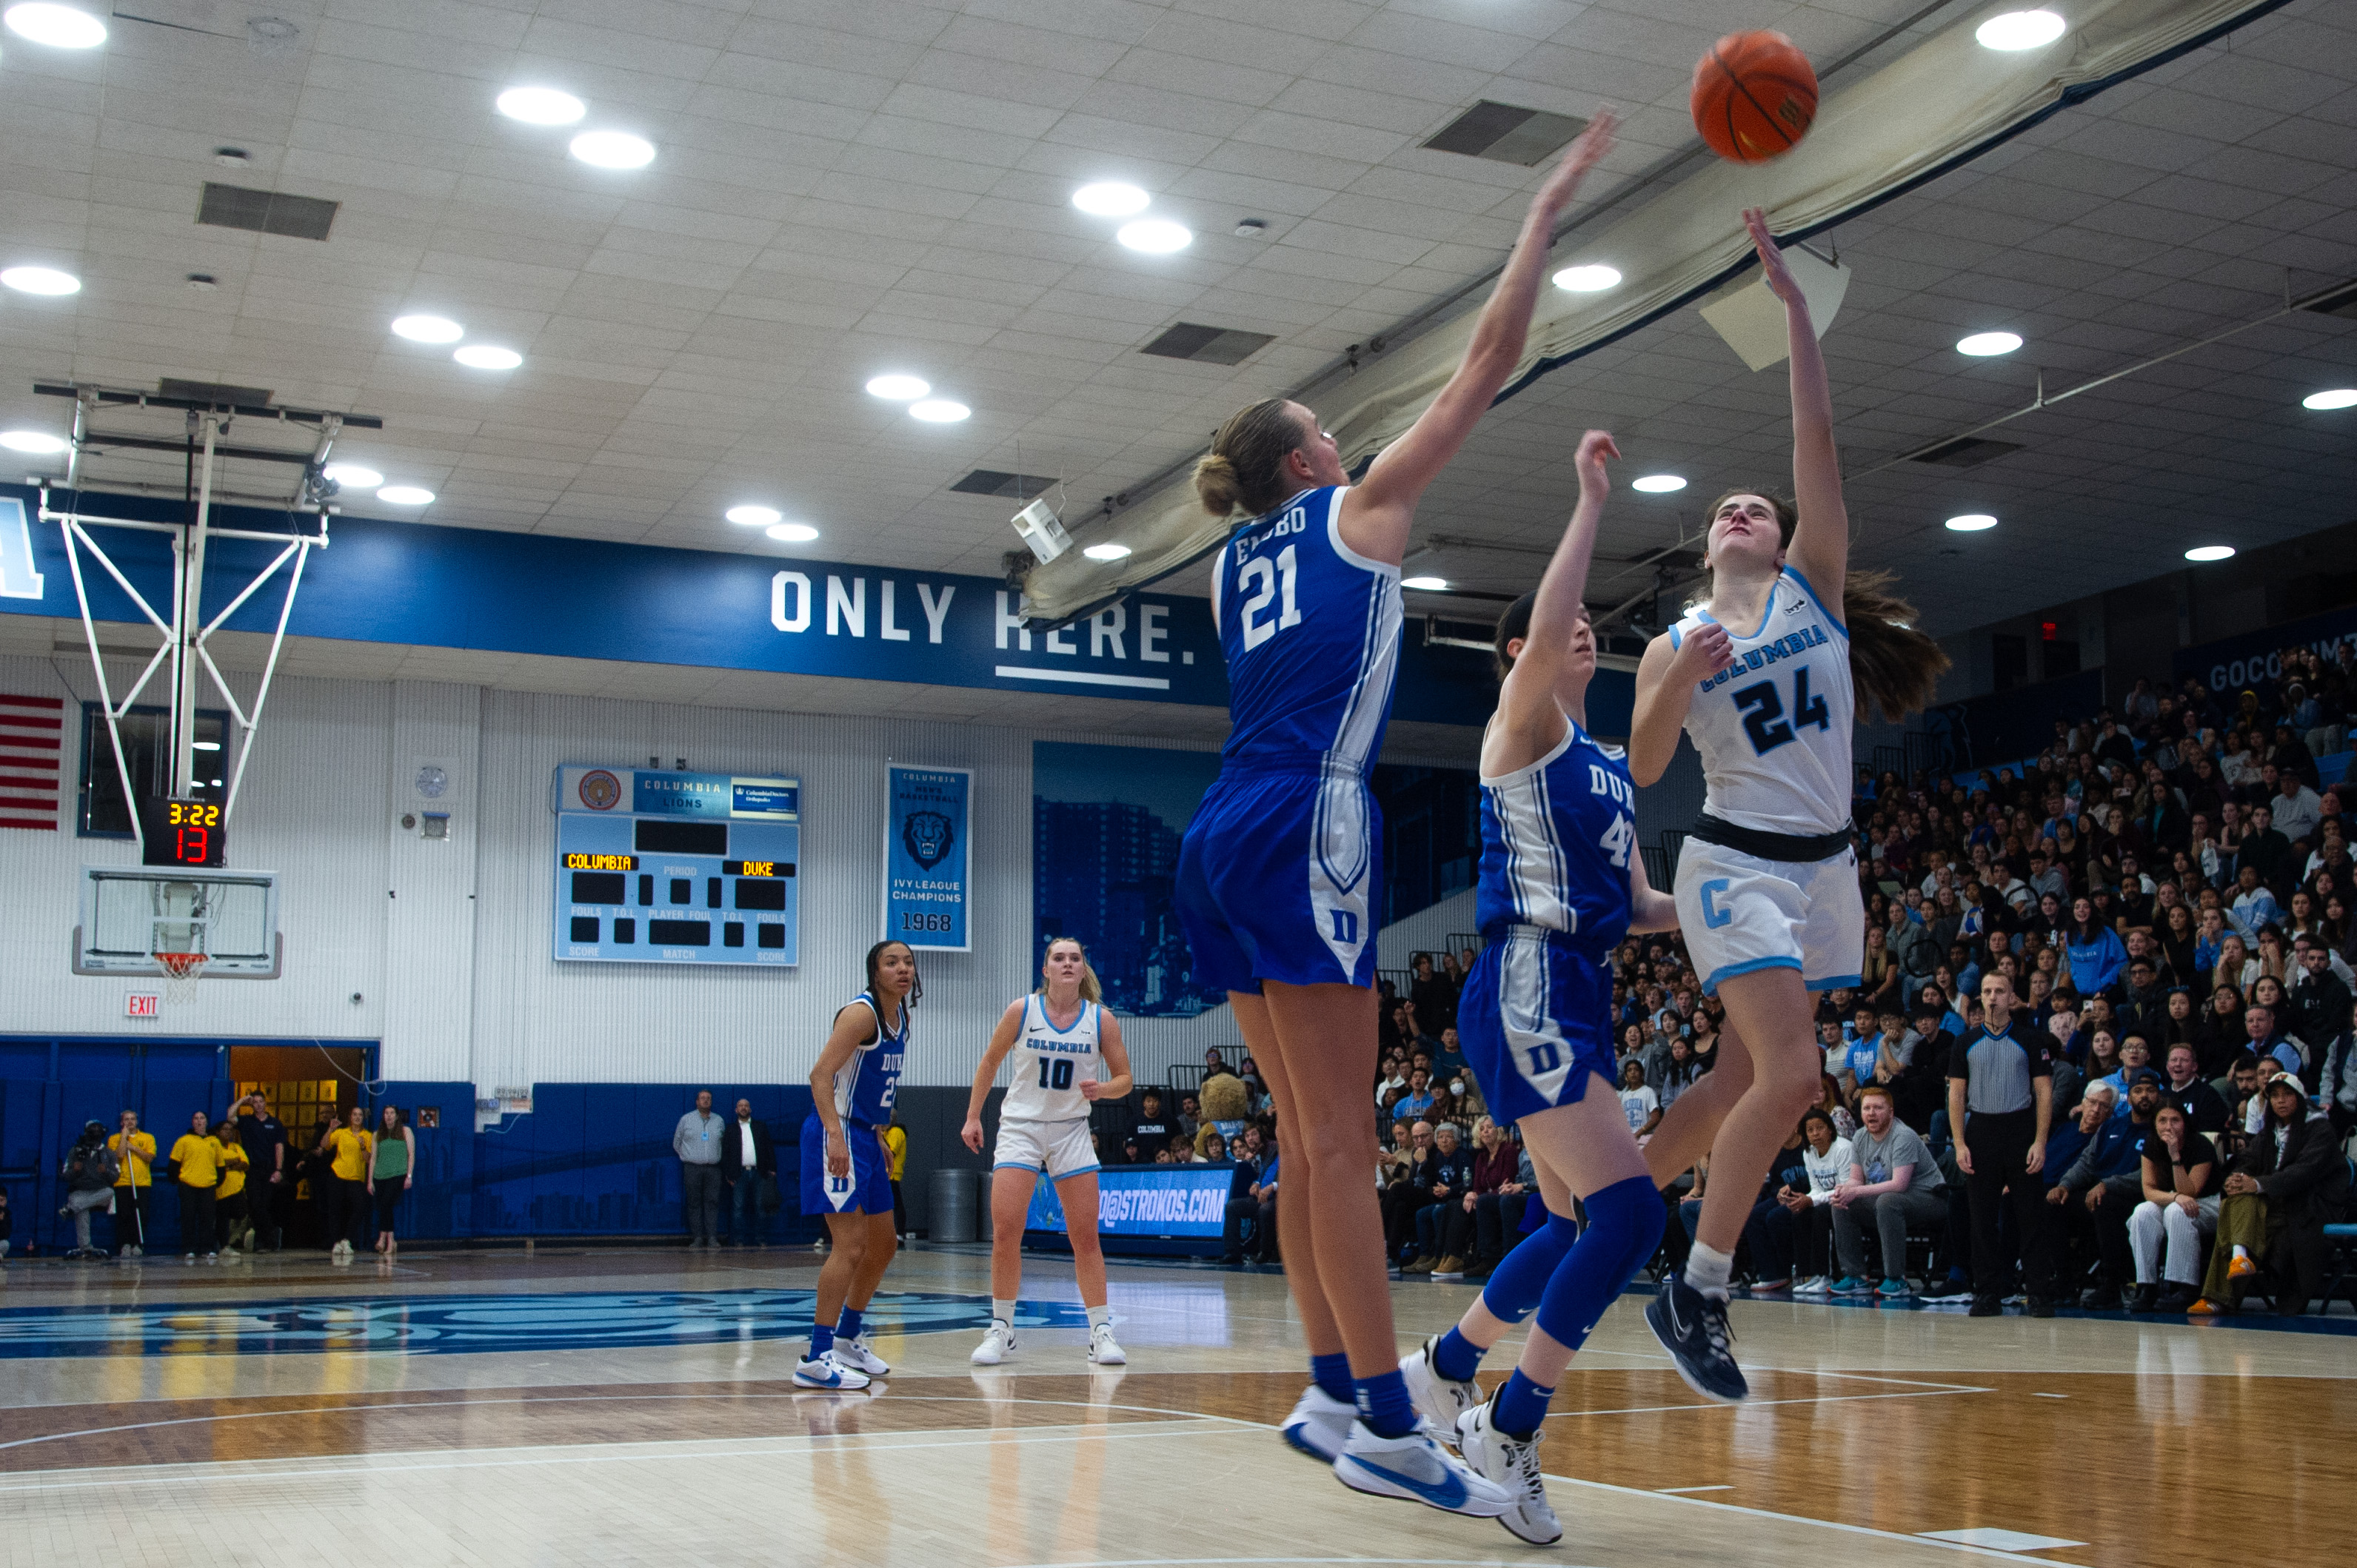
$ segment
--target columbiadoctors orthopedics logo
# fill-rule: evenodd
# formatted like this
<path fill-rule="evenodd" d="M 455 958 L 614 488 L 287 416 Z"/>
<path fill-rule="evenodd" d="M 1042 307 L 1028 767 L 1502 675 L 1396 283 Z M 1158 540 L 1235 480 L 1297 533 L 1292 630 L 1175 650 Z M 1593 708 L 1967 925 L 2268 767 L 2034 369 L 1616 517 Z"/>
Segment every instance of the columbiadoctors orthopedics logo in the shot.
<path fill-rule="evenodd" d="M 137 1353 L 272 1354 L 381 1351 L 412 1354 L 453 1354 L 800 1338 L 809 1332 L 814 1295 L 810 1290 L 748 1290 L 703 1293 L 584 1293 L 528 1296 L 486 1294 L 161 1305 L 124 1310 L 27 1308 L 0 1311 L 0 1358 L 79 1357 Z M 917 1333 L 981 1331 L 991 1320 L 987 1300 L 945 1294 L 878 1294 L 866 1315 L 870 1331 Z M 1087 1316 L 1078 1305 L 1026 1302 L 1018 1309 L 1017 1328 L 1085 1328 Z"/>

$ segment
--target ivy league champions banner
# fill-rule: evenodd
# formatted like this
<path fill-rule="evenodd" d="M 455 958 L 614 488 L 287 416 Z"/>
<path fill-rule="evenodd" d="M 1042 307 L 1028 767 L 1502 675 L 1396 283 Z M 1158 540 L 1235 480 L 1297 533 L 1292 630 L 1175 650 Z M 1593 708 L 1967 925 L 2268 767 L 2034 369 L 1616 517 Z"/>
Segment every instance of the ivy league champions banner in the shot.
<path fill-rule="evenodd" d="M 920 950 L 968 951 L 971 856 L 969 840 L 971 769 L 893 767 L 888 768 L 888 840 L 885 857 L 884 936 Z"/>

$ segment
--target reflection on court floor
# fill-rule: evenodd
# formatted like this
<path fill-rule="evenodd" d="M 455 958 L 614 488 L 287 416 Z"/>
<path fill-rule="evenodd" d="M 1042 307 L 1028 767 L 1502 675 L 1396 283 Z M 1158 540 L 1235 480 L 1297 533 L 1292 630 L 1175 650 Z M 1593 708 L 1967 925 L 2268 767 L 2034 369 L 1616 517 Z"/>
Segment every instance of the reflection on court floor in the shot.
<path fill-rule="evenodd" d="M 126 1353 L 284 1354 L 360 1349 L 433 1354 L 690 1345 L 797 1337 L 809 1332 L 813 1299 L 811 1290 L 491 1294 L 167 1304 L 132 1308 L 18 1309 L 0 1310 L 0 1358 L 115 1355 Z M 990 1320 L 987 1300 L 949 1294 L 885 1293 L 876 1297 L 867 1320 L 879 1332 L 982 1331 Z M 1086 1314 L 1075 1305 L 1026 1302 L 1017 1312 L 1018 1328 L 1086 1328 Z"/>

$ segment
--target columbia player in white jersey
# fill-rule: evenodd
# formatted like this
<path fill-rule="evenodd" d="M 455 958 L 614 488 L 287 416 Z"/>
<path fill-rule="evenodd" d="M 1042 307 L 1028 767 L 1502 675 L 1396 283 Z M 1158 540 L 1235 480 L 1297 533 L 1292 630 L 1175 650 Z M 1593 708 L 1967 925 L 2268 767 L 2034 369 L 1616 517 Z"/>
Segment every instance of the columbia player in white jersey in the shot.
<path fill-rule="evenodd" d="M 1749 489 L 1727 494 L 1713 509 L 1706 542 L 1710 595 L 1693 615 L 1651 643 L 1640 665 L 1630 747 L 1631 773 L 1643 786 L 1662 777 L 1684 730 L 1700 750 L 1707 784 L 1706 808 L 1682 850 L 1674 878 L 1678 918 L 1697 970 L 1727 1008 L 1718 1067 L 1673 1105 L 1644 1151 L 1655 1182 L 1665 1183 L 1708 1152 L 1711 1176 L 1684 1276 L 1665 1278 L 1647 1319 L 1691 1387 L 1715 1401 L 1738 1402 L 1749 1389 L 1732 1357 L 1725 1309 L 1732 1259 L 1755 1193 L 1796 1119 L 1817 1099 L 1822 1064 L 1814 1046 L 1810 989 L 1856 983 L 1862 962 L 1862 906 L 1848 825 L 1853 652 L 1875 700 L 1890 717 L 1926 700 L 1945 660 L 1875 574 L 1852 577 L 1830 391 L 1809 310 L 1760 210 L 1743 214 L 1770 289 L 1786 308 L 1794 433 L 1792 503 Z"/>
<path fill-rule="evenodd" d="M 1020 1244 L 1037 1181 L 1043 1172 L 1055 1186 L 1073 1253 L 1076 1279 L 1092 1326 L 1087 1359 L 1097 1365 L 1123 1366 L 1127 1359 L 1113 1334 L 1098 1225 L 1098 1161 L 1091 1135 L 1090 1111 L 1097 1100 L 1121 1100 L 1131 1090 L 1132 1076 L 1118 1021 L 1102 1009 L 1100 986 L 1078 940 L 1056 937 L 1047 946 L 1040 989 L 1010 1004 L 995 1030 L 974 1078 L 962 1138 L 977 1154 L 984 1148 L 983 1108 L 1003 1062 L 1011 1062 L 1013 1077 L 1000 1110 L 992 1187 L 992 1323 L 971 1359 L 977 1365 L 997 1365 L 1018 1348 L 1013 1317 L 1021 1274 Z"/>

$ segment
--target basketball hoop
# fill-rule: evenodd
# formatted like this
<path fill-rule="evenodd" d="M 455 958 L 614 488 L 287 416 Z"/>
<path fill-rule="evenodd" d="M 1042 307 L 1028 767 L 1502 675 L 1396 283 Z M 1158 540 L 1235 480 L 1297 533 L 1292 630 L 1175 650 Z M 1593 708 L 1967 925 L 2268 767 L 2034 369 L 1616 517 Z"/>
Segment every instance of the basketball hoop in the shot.
<path fill-rule="evenodd" d="M 196 984 L 200 981 L 208 955 L 202 952 L 175 952 L 158 951 L 153 955 L 165 975 L 165 998 L 176 1005 L 194 999 Z"/>

